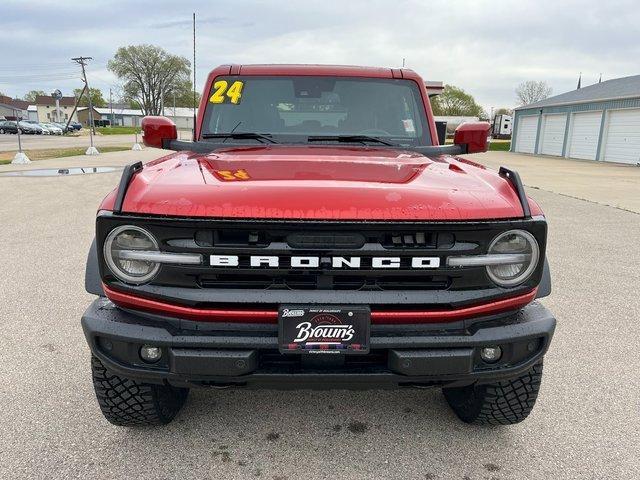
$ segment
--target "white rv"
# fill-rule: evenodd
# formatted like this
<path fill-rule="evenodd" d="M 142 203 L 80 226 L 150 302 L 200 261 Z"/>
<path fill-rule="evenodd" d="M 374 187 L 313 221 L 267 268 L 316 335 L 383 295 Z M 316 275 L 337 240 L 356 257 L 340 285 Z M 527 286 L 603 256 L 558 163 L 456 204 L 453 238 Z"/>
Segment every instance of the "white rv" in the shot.
<path fill-rule="evenodd" d="M 512 132 L 512 116 L 503 114 L 495 115 L 494 117 L 492 129 L 492 138 L 501 139 L 510 139 Z"/>

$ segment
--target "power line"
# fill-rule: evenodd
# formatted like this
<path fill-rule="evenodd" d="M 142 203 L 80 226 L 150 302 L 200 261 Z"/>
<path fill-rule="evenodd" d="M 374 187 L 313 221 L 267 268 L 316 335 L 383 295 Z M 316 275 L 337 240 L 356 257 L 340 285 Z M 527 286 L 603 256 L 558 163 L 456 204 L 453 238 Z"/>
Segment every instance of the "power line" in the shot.
<path fill-rule="evenodd" d="M 31 86 L 40 87 L 40 89 L 53 85 L 57 87 L 62 83 L 68 83 L 75 80 L 71 79 L 67 80 L 63 79 L 54 79 L 52 80 L 28 80 L 24 81 L 22 80 L 19 82 L 20 86 Z M 0 85 L 16 86 L 16 81 L 6 81 L 0 80 Z"/>
<path fill-rule="evenodd" d="M 28 78 L 33 77 L 41 77 L 62 76 L 77 75 L 77 71 L 72 71 L 69 70 L 65 71 L 60 71 L 38 72 L 0 72 L 0 77 Z"/>
<path fill-rule="evenodd" d="M 45 70 L 54 69 L 67 68 L 70 66 L 66 63 L 46 64 L 38 63 L 40 64 L 21 64 L 9 65 L 5 64 L 0 66 L 0 71 L 8 70 L 15 71 L 22 71 L 26 69 L 31 70 Z"/>
<path fill-rule="evenodd" d="M 11 80 L 42 80 L 44 81 L 54 79 L 67 79 L 78 78 L 78 73 L 73 73 L 71 74 L 64 74 L 42 75 L 0 75 L 0 79 Z"/>

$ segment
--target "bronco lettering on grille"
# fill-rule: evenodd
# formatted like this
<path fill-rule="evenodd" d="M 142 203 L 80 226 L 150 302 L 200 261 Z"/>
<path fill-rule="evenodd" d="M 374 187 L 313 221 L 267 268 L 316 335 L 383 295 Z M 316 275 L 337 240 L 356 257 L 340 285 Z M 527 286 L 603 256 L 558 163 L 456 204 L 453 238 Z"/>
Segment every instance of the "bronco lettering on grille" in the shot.
<path fill-rule="evenodd" d="M 332 257 L 324 258 L 317 256 L 288 256 L 284 257 L 259 255 L 260 256 L 247 256 L 248 264 L 251 268 L 278 268 L 282 267 L 297 268 L 318 268 L 323 261 L 332 268 L 358 269 L 363 266 L 375 269 L 399 269 L 404 258 L 398 257 Z M 405 257 L 410 264 L 410 268 L 419 269 L 431 269 L 440 267 L 440 257 Z M 210 266 L 215 267 L 238 267 L 241 263 L 241 257 L 233 255 L 210 255 Z"/>

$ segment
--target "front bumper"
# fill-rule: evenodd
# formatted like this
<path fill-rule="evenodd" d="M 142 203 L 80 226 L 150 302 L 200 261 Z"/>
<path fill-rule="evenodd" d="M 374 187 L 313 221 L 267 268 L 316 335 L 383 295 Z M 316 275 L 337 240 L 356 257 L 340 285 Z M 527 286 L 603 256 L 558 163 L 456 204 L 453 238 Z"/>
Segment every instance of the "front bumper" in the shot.
<path fill-rule="evenodd" d="M 255 324 L 215 324 L 182 320 L 121 310 L 103 297 L 92 302 L 82 318 L 82 326 L 91 350 L 109 370 L 122 376 L 150 383 L 169 383 L 176 386 L 241 387 L 291 389 L 308 388 L 317 389 L 338 388 L 353 389 L 443 386 L 460 386 L 476 383 L 486 383 L 519 375 L 541 359 L 548 349 L 557 321 L 546 308 L 535 302 L 516 312 L 444 324 L 412 325 L 372 325 L 369 355 L 283 355 L 279 353 L 277 325 Z M 161 347 L 163 355 L 157 363 L 147 364 L 138 355 L 143 344 Z M 503 353 L 499 361 L 489 364 L 480 359 L 480 350 L 483 346 L 501 346 Z"/>

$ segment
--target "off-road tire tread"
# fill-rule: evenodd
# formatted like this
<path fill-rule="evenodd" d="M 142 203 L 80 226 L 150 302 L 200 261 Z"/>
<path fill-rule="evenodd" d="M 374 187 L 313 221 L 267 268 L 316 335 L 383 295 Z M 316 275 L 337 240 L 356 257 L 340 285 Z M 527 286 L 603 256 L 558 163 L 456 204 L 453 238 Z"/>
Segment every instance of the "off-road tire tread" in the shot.
<path fill-rule="evenodd" d="M 521 422 L 531 413 L 537 398 L 541 383 L 543 365 L 540 361 L 521 376 L 484 385 L 480 385 L 458 388 L 443 389 L 446 400 L 460 419 L 467 423 L 482 425 L 509 425 Z"/>
<path fill-rule="evenodd" d="M 92 355 L 91 362 L 94 388 L 101 411 L 107 420 L 111 423 L 118 426 L 138 426 L 161 425 L 169 423 L 176 415 L 186 400 L 189 390 L 185 388 L 177 388 L 166 385 L 152 385 L 121 377 L 108 371 L 97 357 Z"/>

